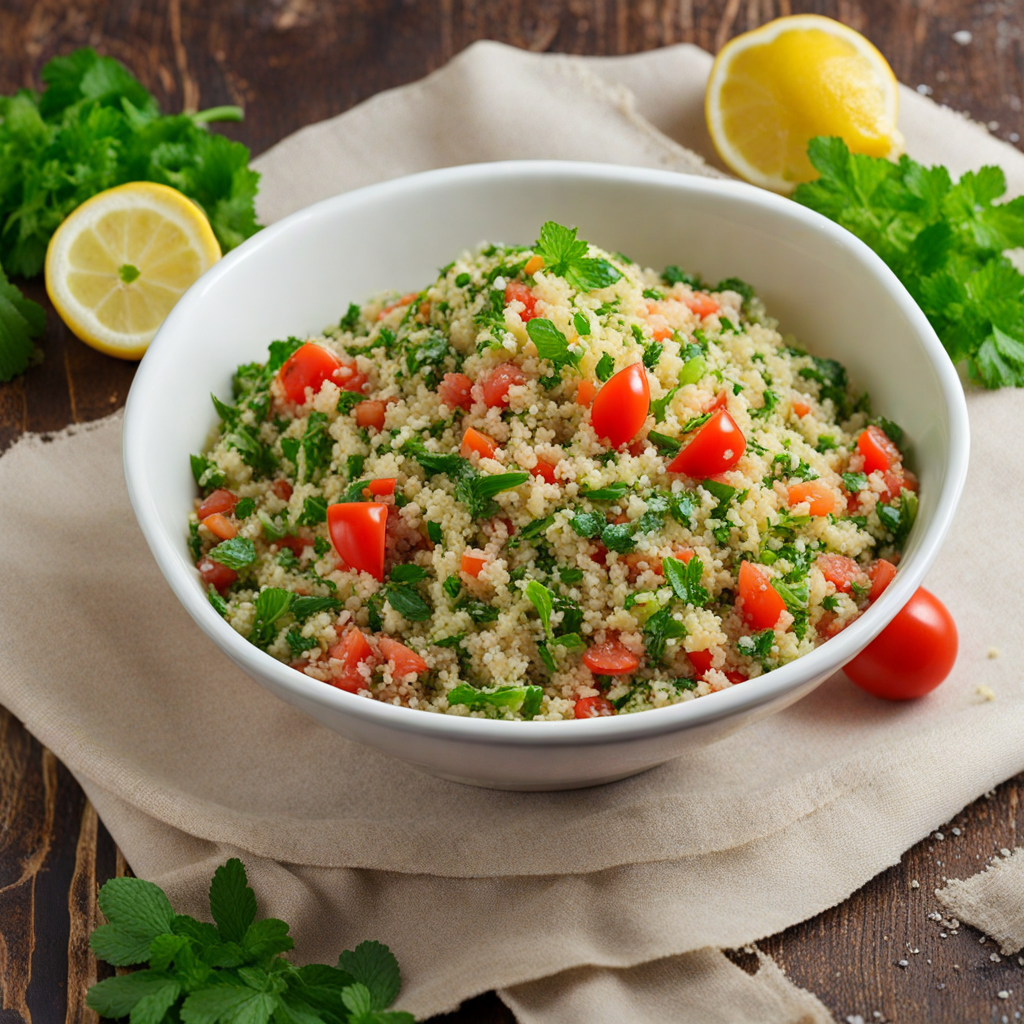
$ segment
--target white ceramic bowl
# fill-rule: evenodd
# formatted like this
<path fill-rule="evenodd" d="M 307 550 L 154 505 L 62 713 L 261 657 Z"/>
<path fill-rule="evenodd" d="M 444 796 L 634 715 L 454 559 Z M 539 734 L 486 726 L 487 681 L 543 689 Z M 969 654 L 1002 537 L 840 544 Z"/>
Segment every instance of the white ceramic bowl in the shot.
<path fill-rule="evenodd" d="M 160 568 L 186 609 L 229 658 L 269 690 L 343 735 L 445 777 L 479 785 L 521 790 L 581 787 L 629 776 L 750 724 L 794 702 L 851 659 L 879 632 L 917 589 L 950 525 L 964 482 L 968 457 L 968 420 L 960 381 L 926 318 L 884 263 L 851 234 L 793 202 L 743 184 L 619 166 L 544 162 L 510 162 L 450 168 L 387 182 L 323 201 L 264 230 L 217 263 L 182 297 L 151 345 L 131 388 L 124 421 L 124 464 L 133 508 Z M 691 702 L 631 715 L 552 723 L 490 721 L 426 713 L 354 696 L 300 674 L 251 645 L 220 618 L 207 601 L 187 551 L 187 519 L 196 492 L 188 455 L 201 449 L 215 418 L 208 395 L 229 396 L 232 371 L 242 361 L 262 360 L 272 339 L 318 333 L 354 302 L 385 289 L 416 291 L 459 252 L 486 240 L 529 244 L 547 218 L 579 227 L 581 237 L 658 269 L 671 262 L 715 280 L 735 275 L 752 283 L 782 327 L 814 353 L 842 360 L 856 385 L 869 388 L 875 408 L 905 428 L 911 461 L 920 478 L 920 511 L 898 575 L 881 599 L 847 629 L 812 653 L 765 676 Z"/>

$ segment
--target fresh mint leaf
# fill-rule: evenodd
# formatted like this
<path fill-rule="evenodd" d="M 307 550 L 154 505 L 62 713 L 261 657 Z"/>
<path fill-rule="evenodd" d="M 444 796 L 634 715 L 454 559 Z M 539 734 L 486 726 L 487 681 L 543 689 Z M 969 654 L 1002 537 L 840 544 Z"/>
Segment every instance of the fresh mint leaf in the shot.
<path fill-rule="evenodd" d="M 430 604 L 418 593 L 413 583 L 390 583 L 385 587 L 383 592 L 392 608 L 407 619 L 414 622 L 429 620 L 433 614 Z"/>
<path fill-rule="evenodd" d="M 644 626 L 644 643 L 647 659 L 653 665 L 659 664 L 663 659 L 669 639 L 681 639 L 686 636 L 686 630 L 682 623 L 672 617 L 671 605 L 659 610 L 648 619 Z"/>
<path fill-rule="evenodd" d="M 449 705 L 464 705 L 473 710 L 493 709 L 508 709 L 513 712 L 521 711 L 525 714 L 536 714 L 543 696 L 543 689 L 537 685 L 519 686 L 503 686 L 491 689 L 478 689 L 464 683 L 453 688 L 447 695 Z"/>
<path fill-rule="evenodd" d="M 592 501 L 617 501 L 632 490 L 629 483 L 618 481 L 607 486 L 591 490 L 585 488 L 581 491 L 581 495 Z"/>
<path fill-rule="evenodd" d="M 845 472 L 841 474 L 843 483 L 847 490 L 853 494 L 868 488 L 868 479 L 867 475 L 861 472 L 856 473 L 850 472 Z"/>
<path fill-rule="evenodd" d="M 209 891 L 211 912 L 223 940 L 227 942 L 241 942 L 247 930 L 255 919 L 257 910 L 254 891 L 248 886 L 246 873 L 239 858 L 231 858 L 215 871 Z"/>
<path fill-rule="evenodd" d="M 89 944 L 96 955 L 119 966 L 138 964 L 148 960 L 150 944 L 157 935 L 170 931 L 174 916 L 172 908 L 163 891 L 152 883 L 136 878 L 118 878 L 105 885 L 99 896 L 100 909 L 109 922 L 95 930 Z"/>
<path fill-rule="evenodd" d="M 253 563 L 256 558 L 254 543 L 249 539 L 236 536 L 215 546 L 208 554 L 209 558 L 235 571 L 240 571 Z"/>
<path fill-rule="evenodd" d="M 664 576 L 678 599 L 696 608 L 704 608 L 710 597 L 709 593 L 702 585 L 703 564 L 699 558 L 693 557 L 687 562 L 671 557 L 665 557 L 662 561 Z"/>
<path fill-rule="evenodd" d="M 633 538 L 633 524 L 628 523 L 610 524 L 604 526 L 601 532 L 601 540 L 607 549 L 622 554 L 629 553 L 635 550 L 635 542 Z"/>
<path fill-rule="evenodd" d="M 327 513 L 327 500 L 322 496 L 313 495 L 305 497 L 302 510 L 296 521 L 298 525 L 313 526 L 326 521 Z"/>
<path fill-rule="evenodd" d="M 570 522 L 571 527 L 578 535 L 589 538 L 597 536 L 605 525 L 604 517 L 595 512 L 576 511 Z"/>
<path fill-rule="evenodd" d="M 298 621 L 303 622 L 314 614 L 324 611 L 336 612 L 341 610 L 341 603 L 335 598 L 327 597 L 295 596 L 290 606 L 290 610 Z"/>
<path fill-rule="evenodd" d="M 162 1021 L 166 1012 L 179 997 L 181 990 L 180 984 L 162 971 L 143 970 L 106 979 L 92 986 L 87 993 L 86 1005 L 100 1016 L 113 1019 L 131 1016 L 134 1021 L 144 1013 L 147 1020 Z M 162 1004 L 159 1015 L 151 1015 Z M 142 1013 L 135 1013 L 137 1007 L 141 1007 Z M 102 953 L 96 954 L 106 959 Z"/>
<path fill-rule="evenodd" d="M 348 973 L 359 984 L 365 987 L 369 998 L 369 1010 L 382 1010 L 391 1005 L 399 993 L 401 983 L 398 961 L 387 946 L 375 941 L 363 941 L 354 950 L 341 953 L 338 960 L 338 968 Z"/>
<path fill-rule="evenodd" d="M 587 292 L 607 287 L 619 280 L 622 275 L 611 263 L 602 258 L 587 258 L 588 244 L 584 241 L 577 239 L 577 228 L 570 229 L 549 220 L 542 226 L 539 239 L 534 247 L 535 252 L 544 259 L 546 272 L 563 277 L 582 291 Z"/>
<path fill-rule="evenodd" d="M 255 602 L 256 617 L 249 639 L 255 646 L 265 648 L 273 641 L 277 633 L 275 625 L 280 618 L 288 612 L 296 595 L 285 589 L 267 587 L 260 592 Z"/>
<path fill-rule="evenodd" d="M 602 354 L 595 367 L 595 374 L 600 382 L 606 382 L 614 374 L 615 368 L 615 364 L 613 358 L 607 353 Z"/>
<path fill-rule="evenodd" d="M 225 483 L 226 477 L 222 470 L 210 459 L 204 456 L 192 454 L 190 458 L 192 472 L 197 485 L 204 491 L 214 490 L 220 487 Z"/>
<path fill-rule="evenodd" d="M 582 354 L 570 352 L 568 340 L 552 321 L 544 318 L 532 318 L 526 325 L 527 332 L 536 347 L 540 357 L 551 362 L 555 368 L 556 373 L 566 365 L 578 366 Z"/>
<path fill-rule="evenodd" d="M 576 332 L 581 336 L 589 336 L 591 332 L 590 322 L 586 315 L 580 311 L 575 311 L 573 317 L 573 322 Z"/>
<path fill-rule="evenodd" d="M 553 636 L 551 626 L 551 616 L 553 608 L 553 593 L 546 587 L 533 579 L 527 583 L 524 593 L 534 606 L 538 613 L 546 637 L 550 640 Z"/>

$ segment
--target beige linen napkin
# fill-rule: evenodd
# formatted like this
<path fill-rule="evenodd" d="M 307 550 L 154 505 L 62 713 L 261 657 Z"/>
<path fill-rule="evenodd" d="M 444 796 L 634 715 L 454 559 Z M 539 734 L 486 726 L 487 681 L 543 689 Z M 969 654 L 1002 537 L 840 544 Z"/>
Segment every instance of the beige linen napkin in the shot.
<path fill-rule="evenodd" d="M 26 437 L 0 460 L 0 516 L 6 527 L 0 555 L 0 699 L 75 772 L 137 873 L 161 883 L 185 911 L 201 914 L 211 868 L 231 853 L 243 856 L 267 912 L 292 921 L 301 959 L 330 959 L 342 947 L 372 936 L 393 946 L 404 968 L 403 1006 L 424 1016 L 497 986 L 523 1021 L 744 1020 L 734 1006 L 778 1020 L 825 1019 L 823 1009 L 764 966 L 753 980 L 708 948 L 744 945 L 836 904 L 981 792 L 1024 768 L 1021 610 L 1003 594 L 998 569 L 1024 557 L 1024 508 L 999 497 L 1024 471 L 1024 450 L 1002 443 L 1024 420 L 1019 392 L 970 394 L 972 469 L 959 517 L 928 583 L 949 605 L 961 629 L 961 654 L 953 677 L 931 697 L 905 706 L 875 701 L 838 676 L 790 709 L 712 747 L 613 786 L 569 793 L 515 794 L 473 789 L 438 780 L 335 736 L 272 697 L 231 665 L 188 619 L 159 575 L 134 522 L 121 477 L 118 416 L 49 443 Z M 306 129 L 260 157 L 262 215 L 267 219 L 368 180 L 445 163 L 525 155 L 518 141 L 529 136 L 528 156 L 601 158 L 713 174 L 650 124 L 637 109 L 673 130 L 688 127 L 709 57 L 690 46 L 604 62 L 527 54 L 491 43 L 476 45 L 422 83 L 384 94 L 330 122 Z M 905 129 L 949 146 L 933 156 L 953 165 L 963 149 L 981 153 L 978 128 L 921 101 Z M 1022 184 L 1024 157 L 1001 144 L 996 158 Z M 678 95 L 682 119 L 673 123 L 666 94 Z M 639 101 L 633 106 L 615 79 L 627 78 Z"/>
<path fill-rule="evenodd" d="M 1012 853 L 1004 849 L 1002 857 L 996 857 L 986 869 L 966 880 L 950 879 L 943 888 L 936 890 L 935 895 L 951 915 L 977 928 L 997 941 L 1003 954 L 1009 955 L 1024 948 L 1024 848 L 1017 847 Z"/>

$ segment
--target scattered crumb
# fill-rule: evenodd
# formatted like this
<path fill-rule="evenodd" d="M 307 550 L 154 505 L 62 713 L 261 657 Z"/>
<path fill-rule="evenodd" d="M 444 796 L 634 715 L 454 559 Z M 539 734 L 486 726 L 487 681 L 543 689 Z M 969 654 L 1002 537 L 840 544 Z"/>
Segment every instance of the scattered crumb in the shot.
<path fill-rule="evenodd" d="M 909 965 L 909 961 L 905 959 L 898 960 L 898 967 L 905 968 Z"/>
<path fill-rule="evenodd" d="M 987 685 L 978 685 L 975 693 L 986 701 L 994 701 L 996 698 L 994 691 Z"/>
<path fill-rule="evenodd" d="M 854 1015 L 849 1015 L 845 1018 L 846 1024 L 865 1024 L 864 1018 L 859 1014 Z"/>
<path fill-rule="evenodd" d="M 1015 143 L 1019 142 L 1020 138 L 1019 133 L 1015 132 L 1011 132 L 1008 137 L 1009 141 Z"/>
<path fill-rule="evenodd" d="M 987 126 L 989 130 L 994 132 L 998 130 L 1000 126 L 1000 122 L 993 120 L 989 121 Z"/>
<path fill-rule="evenodd" d="M 1006 990 L 1001 990 L 997 993 L 997 997 L 1004 1000 L 1009 998 L 1010 993 Z"/>
<path fill-rule="evenodd" d="M 969 45 L 972 41 L 974 35 L 968 30 L 958 30 L 952 34 L 952 39 L 961 46 Z"/>
<path fill-rule="evenodd" d="M 991 953 L 989 957 L 990 961 L 998 963 L 1002 959 L 998 953 Z"/>
<path fill-rule="evenodd" d="M 956 827 L 954 827 L 951 831 L 954 836 L 960 836 L 961 834 L 961 829 Z"/>
<path fill-rule="evenodd" d="M 999 657 L 1002 651 L 998 648 L 993 646 L 988 648 L 987 655 L 988 659 L 994 659 Z"/>
<path fill-rule="evenodd" d="M 926 84 L 921 83 L 916 87 L 916 91 L 921 95 L 928 96 L 932 95 L 933 91 L 932 87 Z"/>
<path fill-rule="evenodd" d="M 934 838 L 939 841 L 944 841 L 945 835 L 941 832 L 937 832 L 934 834 Z"/>
<path fill-rule="evenodd" d="M 915 879 L 910 882 L 910 887 L 913 889 L 917 889 L 920 887 L 919 882 Z"/>

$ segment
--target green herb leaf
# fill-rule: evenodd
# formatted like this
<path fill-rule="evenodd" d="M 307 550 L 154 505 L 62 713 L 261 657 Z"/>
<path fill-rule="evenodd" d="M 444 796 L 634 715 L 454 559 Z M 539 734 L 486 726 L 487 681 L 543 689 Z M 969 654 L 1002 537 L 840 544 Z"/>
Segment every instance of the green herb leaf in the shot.
<path fill-rule="evenodd" d="M 662 609 L 652 615 L 643 626 L 645 650 L 647 658 L 652 665 L 657 665 L 663 660 L 666 649 L 668 639 L 681 639 L 686 636 L 686 630 L 682 623 L 672 617 L 671 606 Z"/>
<path fill-rule="evenodd" d="M 207 554 L 211 559 L 235 571 L 240 571 L 254 562 L 256 558 L 255 546 L 251 540 L 237 536 L 217 545 Z"/>
<path fill-rule="evenodd" d="M 349 391 L 341 391 L 337 402 L 336 409 L 339 413 L 345 414 L 349 413 L 359 404 L 366 400 L 366 396 L 357 392 Z"/>
<path fill-rule="evenodd" d="M 266 648 L 275 638 L 277 631 L 274 627 L 278 620 L 291 608 L 295 595 L 290 591 L 280 588 L 271 588 L 267 587 L 260 592 L 255 602 L 256 617 L 249 639 L 255 646 Z"/>
<path fill-rule="evenodd" d="M 25 371 L 41 354 L 32 343 L 32 339 L 42 334 L 45 328 L 46 316 L 42 307 L 23 296 L 19 289 L 10 283 L 0 266 L 0 382 L 7 382 Z M 5 167 L 3 153 L 3 132 L 0 130 L 0 173 Z M 0 223 L 3 223 L 3 199 L 6 188 L 0 185 Z M 2 117 L 4 109 L 0 98 L 0 129 L 3 123 Z"/>
<path fill-rule="evenodd" d="M 313 526 L 326 521 L 327 515 L 327 501 L 325 497 L 315 495 L 305 497 L 302 510 L 297 519 L 297 525 Z"/>
<path fill-rule="evenodd" d="M 856 493 L 868 487 L 868 479 L 867 475 L 861 472 L 859 473 L 845 472 L 841 475 L 845 488 L 852 493 Z"/>
<path fill-rule="evenodd" d="M 569 229 L 549 220 L 542 226 L 539 239 L 534 247 L 535 252 L 544 258 L 546 272 L 563 277 L 582 291 L 588 292 L 610 286 L 621 278 L 621 272 L 604 258 L 587 258 L 588 244 L 576 238 L 577 228 Z"/>
<path fill-rule="evenodd" d="M 693 557 L 687 562 L 671 557 L 665 557 L 662 561 L 663 572 L 666 580 L 672 588 L 676 596 L 685 603 L 697 608 L 705 607 L 710 597 L 709 593 L 701 584 L 703 565 L 699 558 Z"/>
<path fill-rule="evenodd" d="M 568 340 L 551 320 L 543 318 L 533 318 L 526 323 L 527 332 L 537 349 L 540 357 L 550 361 L 554 366 L 557 373 L 564 365 L 578 365 L 581 355 L 570 351 Z"/>
<path fill-rule="evenodd" d="M 543 689 L 539 686 L 503 686 L 491 689 L 477 689 L 467 684 L 459 684 L 446 695 L 449 705 L 463 704 L 474 710 L 491 708 L 498 709 L 508 709 L 514 712 L 522 710 L 523 714 L 537 714 L 543 695 Z"/>
<path fill-rule="evenodd" d="M 354 950 L 342 952 L 338 960 L 338 968 L 348 973 L 359 984 L 365 986 L 369 997 L 369 1010 L 383 1010 L 394 1001 L 400 991 L 400 974 L 397 959 L 387 946 L 375 941 L 363 941 Z"/>
<path fill-rule="evenodd" d="M 593 501 L 617 501 L 631 490 L 630 484 L 621 481 L 617 481 L 607 486 L 591 490 L 585 488 L 581 490 L 581 495 Z"/>
<path fill-rule="evenodd" d="M 883 524 L 893 535 L 894 543 L 897 548 L 903 547 L 916 519 L 919 502 L 917 494 L 906 489 L 901 488 L 899 506 L 892 504 L 888 505 L 880 504 L 876 507 L 876 511 Z"/>
<path fill-rule="evenodd" d="M 605 382 L 615 373 L 615 364 L 613 358 L 607 353 L 603 353 L 597 363 L 595 369 L 595 374 L 600 382 Z"/>
<path fill-rule="evenodd" d="M 550 621 L 553 608 L 553 593 L 546 587 L 534 580 L 530 580 L 527 584 L 524 593 L 537 610 L 545 634 L 548 639 L 552 638 L 551 622 Z"/>
<path fill-rule="evenodd" d="M 190 455 L 192 473 L 198 486 L 204 491 L 213 490 L 223 485 L 226 479 L 222 470 L 210 459 L 201 455 Z"/>

